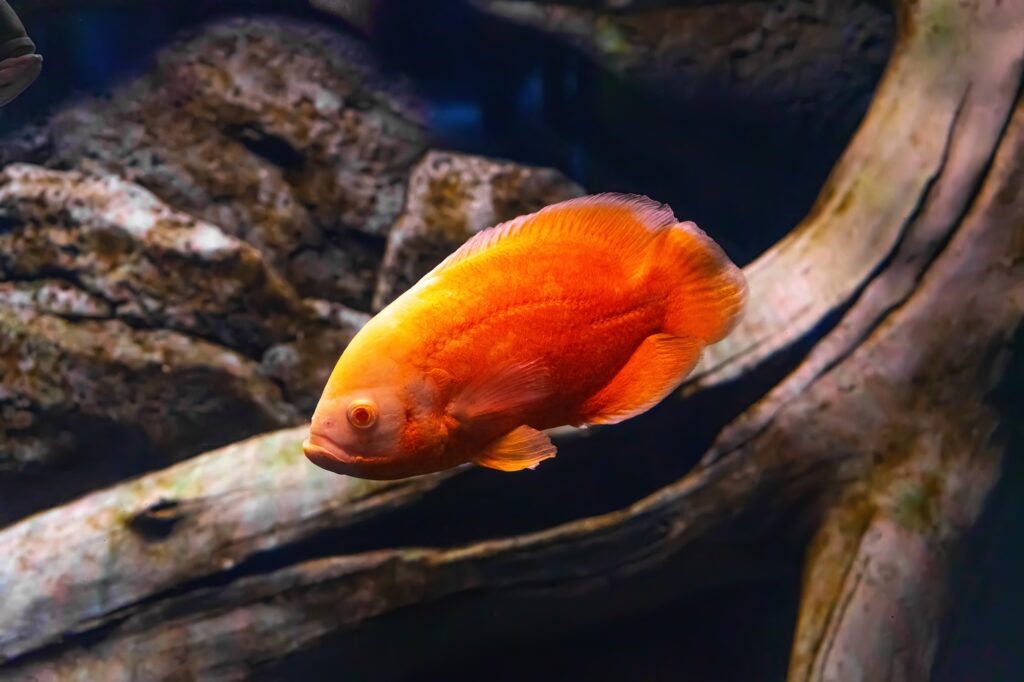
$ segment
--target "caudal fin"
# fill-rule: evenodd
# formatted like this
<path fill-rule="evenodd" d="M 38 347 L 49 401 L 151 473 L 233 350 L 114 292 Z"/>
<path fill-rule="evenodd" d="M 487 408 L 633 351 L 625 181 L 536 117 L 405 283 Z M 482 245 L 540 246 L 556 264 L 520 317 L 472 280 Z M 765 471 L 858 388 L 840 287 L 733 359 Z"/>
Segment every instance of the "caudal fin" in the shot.
<path fill-rule="evenodd" d="M 706 344 L 716 343 L 729 334 L 741 319 L 747 296 L 747 285 L 743 273 L 714 241 L 692 222 L 682 222 L 665 232 L 666 245 L 658 249 L 658 273 L 668 281 L 670 289 L 665 327 L 666 333 L 676 336 L 698 338 Z"/>

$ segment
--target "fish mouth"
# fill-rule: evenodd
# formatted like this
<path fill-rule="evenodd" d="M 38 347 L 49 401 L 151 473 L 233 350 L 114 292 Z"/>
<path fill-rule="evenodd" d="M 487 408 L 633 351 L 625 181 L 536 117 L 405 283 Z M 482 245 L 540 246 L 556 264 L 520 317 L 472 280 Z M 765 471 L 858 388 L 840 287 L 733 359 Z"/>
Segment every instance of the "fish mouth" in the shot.
<path fill-rule="evenodd" d="M 350 475 L 356 471 L 360 462 L 367 462 L 369 458 L 350 452 L 325 435 L 312 432 L 309 437 L 303 441 L 302 446 L 304 454 L 313 464 L 330 471 L 341 474 Z"/>

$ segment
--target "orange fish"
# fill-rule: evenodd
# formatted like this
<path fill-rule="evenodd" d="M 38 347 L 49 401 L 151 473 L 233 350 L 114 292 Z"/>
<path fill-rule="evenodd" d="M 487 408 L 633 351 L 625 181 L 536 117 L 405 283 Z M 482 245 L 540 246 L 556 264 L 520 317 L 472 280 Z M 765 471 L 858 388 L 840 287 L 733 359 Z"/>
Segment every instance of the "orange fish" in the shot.
<path fill-rule="evenodd" d="M 505 471 L 532 468 L 557 452 L 544 430 L 559 426 L 616 423 L 645 412 L 671 393 L 694 368 L 704 347 L 725 337 L 739 320 L 747 296 L 744 275 L 709 237 L 692 222 L 677 222 L 670 208 L 639 196 L 601 193 L 556 204 L 478 233 L 373 318 L 354 337 L 337 362 L 314 413 L 304 453 L 316 465 L 335 472 L 370 479 L 396 479 L 438 471 L 468 462 Z"/>

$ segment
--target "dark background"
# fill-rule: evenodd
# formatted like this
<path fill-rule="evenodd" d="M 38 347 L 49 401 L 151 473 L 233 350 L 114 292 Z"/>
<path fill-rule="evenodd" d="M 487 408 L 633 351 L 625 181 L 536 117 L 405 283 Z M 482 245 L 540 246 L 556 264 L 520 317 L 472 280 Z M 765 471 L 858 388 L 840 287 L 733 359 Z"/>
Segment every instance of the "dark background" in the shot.
<path fill-rule="evenodd" d="M 737 263 L 746 264 L 794 226 L 808 209 L 867 106 L 868 99 L 832 130 L 812 131 L 781 113 L 710 97 L 683 108 L 622 82 L 563 45 L 531 31 L 490 19 L 454 0 L 379 1 L 370 40 L 384 68 L 411 78 L 428 106 L 430 128 L 436 146 L 558 168 L 593 192 L 605 190 L 643 192 L 672 205 L 678 215 L 710 228 Z M 499 650 L 420 675 L 418 680 L 631 679 L 654 680 L 776 680 L 784 678 L 799 592 L 798 555 L 789 568 L 768 580 L 667 604 L 655 612 L 528 647 Z M 123 79 L 148 70 L 154 52 L 175 35 L 213 17 L 244 12 L 283 12 L 346 29 L 338 19 L 306 9 L 301 2 L 190 0 L 119 3 L 83 2 L 77 11 L 26 12 L 31 0 L 13 1 L 46 61 L 40 81 L 0 113 L 0 135 L 41 117 L 64 101 L 84 93 L 102 93 Z M 1007 473 L 960 562 L 953 609 L 937 661 L 933 680 L 983 682 L 1024 680 L 1024 595 L 1019 577 L 1024 575 L 1024 465 L 1020 460 L 1024 434 L 1012 415 Z M 670 471 L 637 471 L 616 490 L 616 500 L 582 480 L 576 512 L 599 512 L 634 500 L 680 473 L 690 462 L 677 460 Z M 625 439 L 657 439 L 654 416 L 609 439 L 610 451 Z M 712 437 L 695 422 L 694 455 Z M 1023 406 L 994 395 L 1019 422 Z M 1024 384 L 1024 373 L 1018 360 L 1007 382 Z"/>

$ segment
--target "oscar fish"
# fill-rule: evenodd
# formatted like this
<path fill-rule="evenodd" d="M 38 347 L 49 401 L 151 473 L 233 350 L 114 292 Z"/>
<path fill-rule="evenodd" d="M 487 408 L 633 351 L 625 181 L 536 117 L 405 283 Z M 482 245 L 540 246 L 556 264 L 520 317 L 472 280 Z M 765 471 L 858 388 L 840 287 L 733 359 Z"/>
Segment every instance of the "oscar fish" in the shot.
<path fill-rule="evenodd" d="M 317 403 L 303 448 L 308 460 L 329 471 L 367 479 L 395 479 L 435 472 L 469 462 L 503 471 L 528 469 L 557 454 L 545 430 L 560 427 L 618 423 L 649 410 L 677 388 L 696 365 L 704 348 L 728 335 L 740 318 L 747 298 L 745 277 L 718 245 L 691 221 L 678 222 L 669 207 L 637 195 L 597 194 L 561 202 L 479 232 L 365 324 L 341 354 Z"/>

